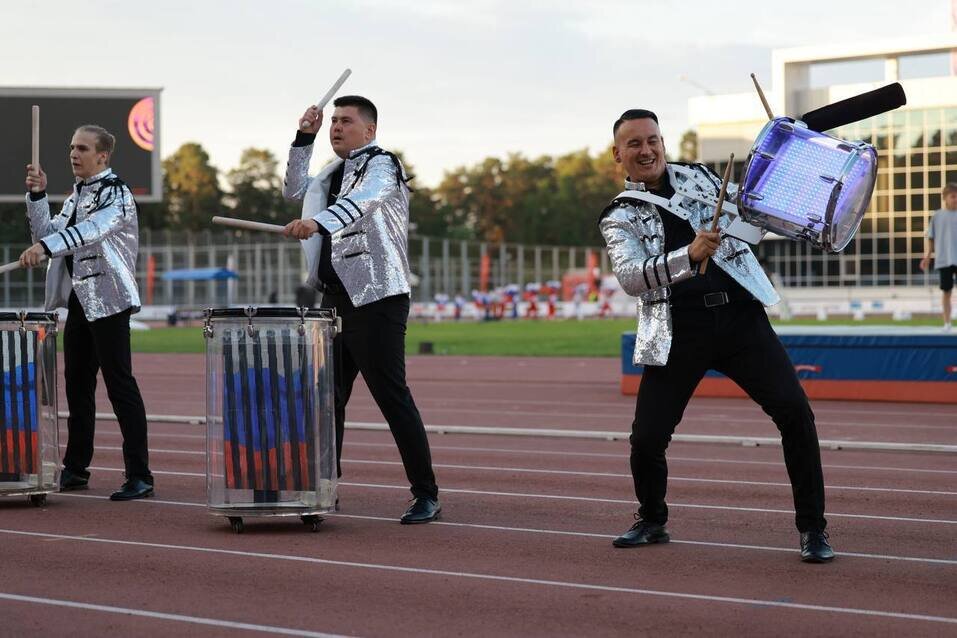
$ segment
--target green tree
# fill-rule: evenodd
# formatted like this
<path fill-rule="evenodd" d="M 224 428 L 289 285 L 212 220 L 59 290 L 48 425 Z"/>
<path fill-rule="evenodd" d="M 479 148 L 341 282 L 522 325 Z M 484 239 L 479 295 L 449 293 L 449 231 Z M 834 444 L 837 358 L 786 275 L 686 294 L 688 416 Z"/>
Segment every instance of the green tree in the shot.
<path fill-rule="evenodd" d="M 211 216 L 221 213 L 223 194 L 218 183 L 218 170 L 210 164 L 208 154 L 199 143 L 189 142 L 184 144 L 162 162 L 164 177 L 165 209 L 167 226 L 176 229 L 204 229 L 209 227 L 209 220 Z"/>
<path fill-rule="evenodd" d="M 282 178 L 278 172 L 278 161 L 270 151 L 265 149 L 247 148 L 242 152 L 239 166 L 229 171 L 225 177 L 231 191 L 224 197 L 235 216 L 245 219 L 270 223 L 284 224 L 293 218 L 298 217 L 299 207 L 293 203 L 285 201 L 282 195 Z"/>

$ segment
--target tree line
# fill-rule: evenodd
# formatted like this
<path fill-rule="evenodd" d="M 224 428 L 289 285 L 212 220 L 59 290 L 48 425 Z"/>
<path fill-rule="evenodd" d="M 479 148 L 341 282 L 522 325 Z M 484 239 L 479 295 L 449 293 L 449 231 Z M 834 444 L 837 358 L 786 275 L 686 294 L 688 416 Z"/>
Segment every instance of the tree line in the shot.
<path fill-rule="evenodd" d="M 599 212 L 621 190 L 623 177 L 609 147 L 595 154 L 583 149 L 555 157 L 544 155 L 533 159 L 516 152 L 504 158 L 489 157 L 475 164 L 447 170 L 438 185 L 429 188 L 412 181 L 411 218 L 416 234 L 439 238 L 554 245 L 597 245 L 602 242 L 596 226 Z M 162 161 L 164 201 L 140 205 L 139 227 L 153 230 L 208 230 L 211 215 L 226 215 L 281 225 L 300 215 L 300 204 L 283 200 L 280 162 L 270 150 L 249 147 L 242 152 L 238 166 L 222 174 L 211 162 L 208 154 L 199 142 L 187 142 Z M 0 211 L 0 243 L 25 243 L 23 204 L 5 204 Z M 687 149 L 694 149 L 694 143 L 688 144 L 688 132 L 680 144 L 682 159 L 689 159 Z M 408 173 L 414 176 L 415 168 L 403 157 Z"/>

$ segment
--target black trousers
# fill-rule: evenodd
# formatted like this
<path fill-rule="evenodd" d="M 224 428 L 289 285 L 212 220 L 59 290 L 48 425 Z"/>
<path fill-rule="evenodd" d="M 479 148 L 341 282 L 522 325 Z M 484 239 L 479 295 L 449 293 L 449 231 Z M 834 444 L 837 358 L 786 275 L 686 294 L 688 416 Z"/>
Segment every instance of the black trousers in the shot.
<path fill-rule="evenodd" d="M 667 471 L 665 451 L 695 388 L 709 369 L 717 370 L 736 382 L 771 417 L 781 434 L 786 468 L 791 482 L 798 531 L 822 530 L 826 527 L 824 483 L 813 413 L 786 351 L 771 326 L 763 307 L 757 302 L 747 301 L 706 309 L 673 309 L 673 340 L 667 364 L 663 366 L 644 366 L 631 433 L 631 465 L 640 516 L 650 522 L 664 524 L 669 516 L 666 503 Z"/>
<path fill-rule="evenodd" d="M 130 310 L 93 321 L 88 320 L 75 294 L 71 293 L 68 305 L 68 314 L 64 331 L 65 386 L 69 412 L 68 425 L 68 443 L 63 462 L 65 468 L 80 476 L 89 477 L 88 467 L 91 463 L 94 449 L 95 419 L 95 394 L 98 371 L 102 370 L 108 396 L 118 420 L 123 439 L 123 455 L 127 479 L 141 479 L 152 484 L 153 480 L 148 462 L 147 427 L 145 407 L 136 381 L 132 373 L 130 341 Z"/>
<path fill-rule="evenodd" d="M 351 395 L 355 379 L 360 372 L 389 426 L 397 446 L 414 496 L 437 499 L 438 491 L 433 471 L 429 444 L 422 420 L 406 382 L 405 365 L 405 335 L 410 306 L 409 296 L 403 295 L 393 296 L 356 308 L 346 295 L 333 295 L 325 293 L 321 307 L 335 309 L 342 318 L 343 330 L 334 340 L 335 392 L 335 413 L 337 460 L 341 477 L 341 457 L 346 406 Z"/>

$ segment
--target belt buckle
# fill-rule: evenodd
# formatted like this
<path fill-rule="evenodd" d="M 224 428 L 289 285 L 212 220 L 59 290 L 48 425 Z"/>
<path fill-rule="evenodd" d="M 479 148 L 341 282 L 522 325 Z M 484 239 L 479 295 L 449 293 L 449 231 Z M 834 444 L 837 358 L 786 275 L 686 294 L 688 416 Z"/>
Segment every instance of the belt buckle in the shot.
<path fill-rule="evenodd" d="M 716 292 L 705 294 L 703 298 L 705 308 L 709 308 L 724 305 L 730 301 L 727 293 L 722 291 L 723 292 Z"/>

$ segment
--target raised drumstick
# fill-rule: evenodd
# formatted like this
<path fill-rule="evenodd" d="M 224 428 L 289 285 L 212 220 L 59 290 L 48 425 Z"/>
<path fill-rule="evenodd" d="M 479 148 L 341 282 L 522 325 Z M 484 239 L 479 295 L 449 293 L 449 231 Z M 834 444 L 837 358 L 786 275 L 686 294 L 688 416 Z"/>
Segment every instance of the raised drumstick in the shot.
<path fill-rule="evenodd" d="M 765 110 L 769 120 L 773 120 L 774 118 L 773 113 L 757 79 L 755 74 L 751 72 L 750 76 L 754 84 L 760 99 Z"/>
<path fill-rule="evenodd" d="M 729 158 L 728 164 L 725 170 L 721 187 L 719 193 L 712 225 L 711 232 L 717 232 L 718 226 L 731 174 L 733 164 L 734 154 L 732 153 Z M 706 256 L 699 269 L 699 274 L 705 274 L 709 260 Z"/>
<path fill-rule="evenodd" d="M 272 224 L 218 216 L 214 216 L 211 220 L 214 224 L 232 227 L 247 230 L 253 230 L 280 234 L 284 232 L 285 226 L 281 225 Z"/>
<path fill-rule="evenodd" d="M 346 68 L 338 79 L 321 99 L 315 105 L 320 112 L 332 98 L 346 80 L 351 74 L 351 69 Z M 303 127 L 309 127 L 312 123 L 303 119 L 299 124 Z"/>
<path fill-rule="evenodd" d="M 32 105 L 32 148 L 31 161 L 34 171 L 39 171 L 39 119 L 40 117 L 38 105 Z M 39 188 L 35 186 L 30 189 L 35 192 Z"/>

